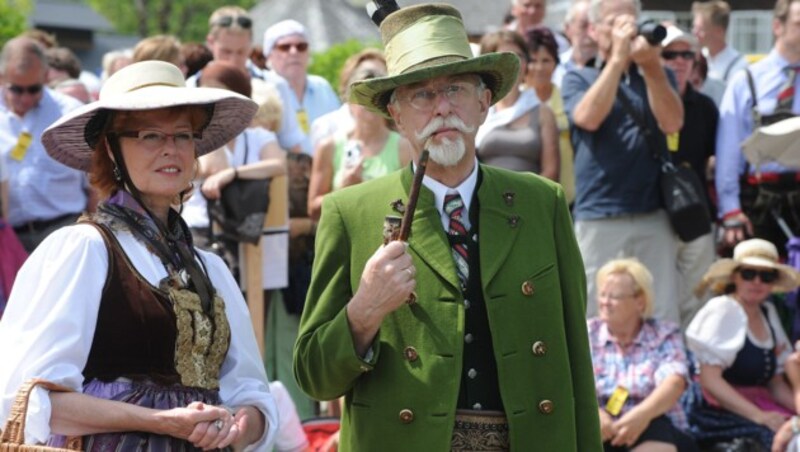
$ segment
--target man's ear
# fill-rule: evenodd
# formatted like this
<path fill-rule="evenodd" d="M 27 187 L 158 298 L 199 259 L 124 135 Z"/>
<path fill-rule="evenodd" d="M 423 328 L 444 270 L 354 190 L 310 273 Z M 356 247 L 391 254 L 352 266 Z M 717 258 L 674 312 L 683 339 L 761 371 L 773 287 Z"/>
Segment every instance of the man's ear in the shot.
<path fill-rule="evenodd" d="M 387 109 L 398 131 L 402 134 L 403 130 L 404 130 L 402 122 L 400 118 L 399 109 L 394 103 L 390 102 L 387 105 Z"/>

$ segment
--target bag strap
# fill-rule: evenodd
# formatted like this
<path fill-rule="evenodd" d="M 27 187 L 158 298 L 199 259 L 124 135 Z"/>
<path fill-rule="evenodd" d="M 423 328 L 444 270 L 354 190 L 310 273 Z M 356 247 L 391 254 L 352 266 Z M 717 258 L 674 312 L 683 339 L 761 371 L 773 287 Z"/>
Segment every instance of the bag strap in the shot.
<path fill-rule="evenodd" d="M 625 93 L 621 86 L 618 89 L 618 96 L 625 111 L 633 120 L 641 131 L 645 138 L 646 145 L 650 148 L 652 157 L 661 162 L 663 171 L 674 169 L 669 152 L 664 155 L 659 155 L 657 150 L 658 148 L 653 141 L 654 135 L 651 129 L 647 124 L 644 117 L 634 108 L 631 101 Z"/>
<path fill-rule="evenodd" d="M 740 54 L 729 63 L 724 72 L 723 76 L 723 80 L 726 84 L 728 82 L 728 78 L 730 74 L 730 72 L 736 64 L 738 62 L 745 57 L 740 53 Z"/>
<path fill-rule="evenodd" d="M 752 101 L 751 112 L 751 116 L 753 123 L 752 127 L 753 133 L 761 126 L 762 117 L 758 108 L 758 104 L 756 88 L 753 76 L 749 68 L 744 68 Z M 742 172 L 742 177 L 746 179 L 750 171 L 750 162 L 745 158 L 745 166 L 743 174 Z"/>
<path fill-rule="evenodd" d="M 22 385 L 18 392 L 5 426 L 0 437 L 0 444 L 19 445 L 24 444 L 25 417 L 27 413 L 30 395 L 36 386 L 42 387 L 50 391 L 63 392 L 74 392 L 73 390 L 64 386 L 53 383 L 43 379 L 33 378 Z M 83 438 L 80 436 L 69 436 L 65 446 L 66 450 L 82 451 Z"/>

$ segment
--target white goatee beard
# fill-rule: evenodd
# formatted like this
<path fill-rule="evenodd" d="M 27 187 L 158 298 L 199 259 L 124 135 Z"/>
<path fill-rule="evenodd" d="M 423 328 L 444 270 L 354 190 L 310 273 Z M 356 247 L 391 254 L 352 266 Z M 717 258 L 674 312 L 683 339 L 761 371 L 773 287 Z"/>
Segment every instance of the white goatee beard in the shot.
<path fill-rule="evenodd" d="M 466 147 L 463 136 L 458 136 L 453 140 L 446 138 L 442 138 L 438 144 L 433 144 L 431 135 L 437 130 L 442 127 L 449 127 L 454 128 L 464 133 L 472 133 L 476 128 L 468 126 L 455 115 L 451 115 L 445 118 L 441 117 L 434 117 L 426 126 L 423 130 L 416 134 L 417 140 L 423 141 L 432 161 L 442 166 L 448 167 L 457 165 L 466 153 Z"/>
<path fill-rule="evenodd" d="M 442 166 L 448 167 L 457 165 L 461 160 L 465 154 L 466 148 L 463 137 L 459 136 L 454 140 L 447 138 L 442 139 L 440 143 L 436 144 L 431 143 L 430 138 L 426 143 L 426 149 L 429 151 L 431 160 L 436 163 Z"/>

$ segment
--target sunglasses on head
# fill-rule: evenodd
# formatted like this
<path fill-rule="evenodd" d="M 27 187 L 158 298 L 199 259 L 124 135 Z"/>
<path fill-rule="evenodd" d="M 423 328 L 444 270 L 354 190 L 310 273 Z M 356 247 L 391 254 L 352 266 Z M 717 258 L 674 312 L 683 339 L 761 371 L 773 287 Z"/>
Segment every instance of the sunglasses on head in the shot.
<path fill-rule="evenodd" d="M 36 84 L 25 86 L 18 85 L 12 84 L 8 84 L 7 89 L 16 95 L 22 95 L 23 93 L 27 93 L 31 95 L 36 95 L 42 90 L 43 86 L 42 84 Z"/>
<path fill-rule="evenodd" d="M 292 47 L 296 48 L 296 51 L 301 53 L 307 51 L 309 46 L 308 42 L 303 42 L 299 43 L 290 43 L 274 45 L 276 46 L 274 47 L 282 52 L 289 52 Z"/>
<path fill-rule="evenodd" d="M 779 278 L 779 274 L 777 270 L 758 270 L 746 268 L 738 269 L 738 271 L 743 280 L 748 281 L 753 281 L 758 276 L 763 283 L 771 283 L 775 282 Z"/>
<path fill-rule="evenodd" d="M 214 25 L 227 28 L 232 26 L 235 21 L 238 26 L 245 29 L 250 29 L 252 26 L 252 19 L 248 17 L 244 16 L 222 16 L 215 21 Z"/>
<path fill-rule="evenodd" d="M 686 60 L 694 60 L 696 54 L 692 51 L 689 50 L 685 51 L 662 51 L 661 57 L 667 60 L 673 60 L 680 57 Z"/>

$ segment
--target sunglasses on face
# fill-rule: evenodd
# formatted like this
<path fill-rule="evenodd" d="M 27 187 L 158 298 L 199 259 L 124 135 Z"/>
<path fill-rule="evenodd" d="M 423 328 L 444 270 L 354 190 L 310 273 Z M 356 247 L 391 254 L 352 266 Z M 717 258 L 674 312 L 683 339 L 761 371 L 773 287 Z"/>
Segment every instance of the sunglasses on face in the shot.
<path fill-rule="evenodd" d="M 250 29 L 252 26 L 252 19 L 248 17 L 244 16 L 222 16 L 214 22 L 214 25 L 227 28 L 232 26 L 234 22 L 240 27 L 246 29 Z"/>
<path fill-rule="evenodd" d="M 775 282 L 778 278 L 779 274 L 777 270 L 762 270 L 748 269 L 739 269 L 739 273 L 743 280 L 748 281 L 753 281 L 758 276 L 762 282 L 767 284 Z"/>
<path fill-rule="evenodd" d="M 42 91 L 43 85 L 41 84 L 36 84 L 25 86 L 18 85 L 12 84 L 8 84 L 7 89 L 16 95 L 22 95 L 23 93 L 27 93 L 30 95 L 35 95 Z"/>
<path fill-rule="evenodd" d="M 293 46 L 299 54 L 308 50 L 309 44 L 306 42 L 302 42 L 300 43 L 293 43 L 279 44 L 274 47 L 282 52 L 289 52 Z"/>
<path fill-rule="evenodd" d="M 666 60 L 673 60 L 680 57 L 686 60 L 694 60 L 695 56 L 695 52 L 686 50 L 688 51 L 662 51 L 662 57 Z"/>

